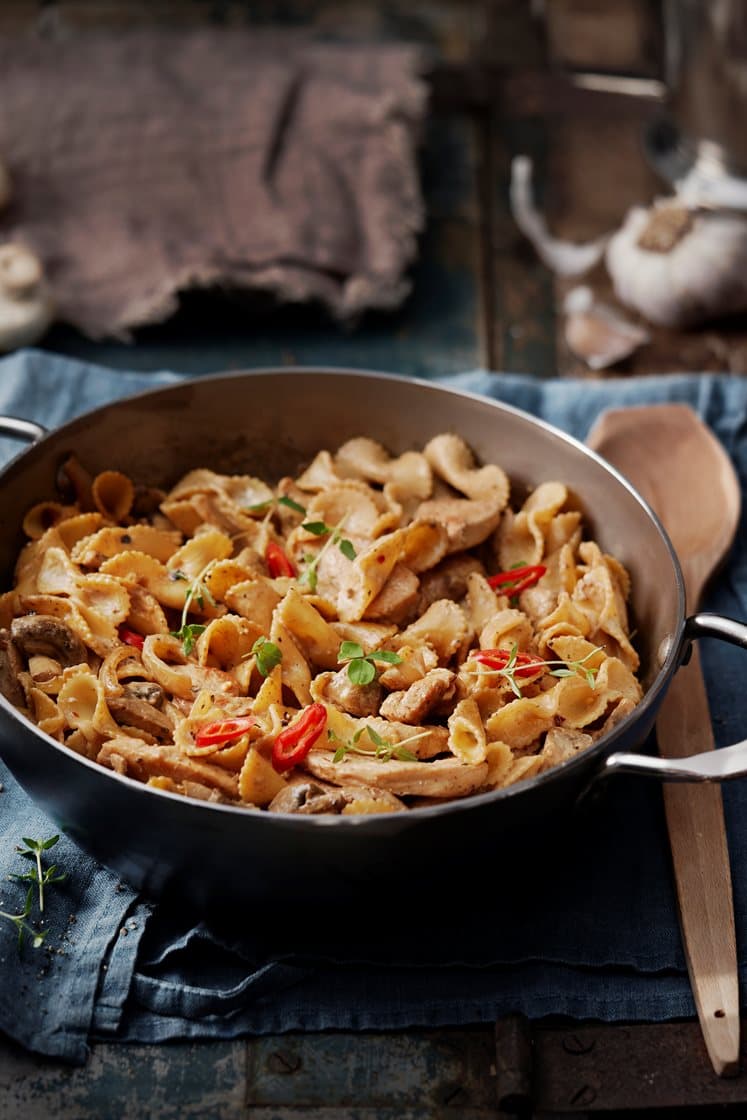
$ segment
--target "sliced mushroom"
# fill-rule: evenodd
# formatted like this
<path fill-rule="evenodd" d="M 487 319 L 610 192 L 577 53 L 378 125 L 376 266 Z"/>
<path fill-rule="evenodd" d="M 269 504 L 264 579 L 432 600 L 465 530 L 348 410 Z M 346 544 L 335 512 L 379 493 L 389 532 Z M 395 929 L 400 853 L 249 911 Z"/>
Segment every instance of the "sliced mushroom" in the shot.
<path fill-rule="evenodd" d="M 7 243 L 0 246 L 0 352 L 34 344 L 46 331 L 54 318 L 53 307 L 44 282 L 41 263 L 32 252 L 20 244 Z"/>
<path fill-rule="evenodd" d="M 86 647 L 82 641 L 66 623 L 51 615 L 37 614 L 13 619 L 11 626 L 11 634 L 15 643 L 23 655 L 27 659 L 37 655 L 49 657 L 57 661 L 64 667 L 83 663 L 87 661 Z"/>
<path fill-rule="evenodd" d="M 173 726 L 171 721 L 167 716 L 145 700 L 139 699 L 133 696 L 111 697 L 107 702 L 110 713 L 118 724 L 136 728 L 161 741 L 167 741 L 171 739 L 173 732 Z"/>
<path fill-rule="evenodd" d="M 415 682 L 405 690 L 391 693 L 381 705 L 380 714 L 386 718 L 412 725 L 420 725 L 426 716 L 430 712 L 444 699 L 453 694 L 455 683 L 455 674 L 448 669 L 436 668 L 427 673 L 422 679 Z"/>
<path fill-rule="evenodd" d="M 165 694 L 163 689 L 158 683 L 150 681 L 132 681 L 124 686 L 124 691 L 125 695 L 145 703 L 155 708 L 160 708 L 165 698 Z"/>
<path fill-rule="evenodd" d="M 17 647 L 7 629 L 1 629 L 0 634 L 0 691 L 10 703 L 17 707 L 23 707 L 25 703 L 25 696 L 19 681 L 19 674 L 24 670 L 24 665 Z"/>

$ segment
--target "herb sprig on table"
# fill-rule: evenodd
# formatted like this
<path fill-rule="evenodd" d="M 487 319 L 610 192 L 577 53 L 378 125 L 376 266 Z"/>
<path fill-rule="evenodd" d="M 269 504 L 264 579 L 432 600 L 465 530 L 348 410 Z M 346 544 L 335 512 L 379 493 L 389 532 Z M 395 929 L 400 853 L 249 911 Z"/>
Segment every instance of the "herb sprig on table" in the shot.
<path fill-rule="evenodd" d="M 58 873 L 56 864 L 43 868 L 42 856 L 58 842 L 59 834 L 44 840 L 37 840 L 27 837 L 23 838 L 24 847 L 17 846 L 20 856 L 33 862 L 34 866 L 25 874 L 12 874 L 8 877 L 13 881 L 30 883 L 22 910 L 16 914 L 0 909 L 0 917 L 12 922 L 17 929 L 19 954 L 21 953 L 26 935 L 30 938 L 33 948 L 40 948 L 49 932 L 36 929 L 29 921 L 32 914 L 35 892 L 35 886 L 38 897 L 38 907 L 40 914 L 44 912 L 45 898 L 45 887 L 64 881 L 67 877 L 66 873 Z"/>

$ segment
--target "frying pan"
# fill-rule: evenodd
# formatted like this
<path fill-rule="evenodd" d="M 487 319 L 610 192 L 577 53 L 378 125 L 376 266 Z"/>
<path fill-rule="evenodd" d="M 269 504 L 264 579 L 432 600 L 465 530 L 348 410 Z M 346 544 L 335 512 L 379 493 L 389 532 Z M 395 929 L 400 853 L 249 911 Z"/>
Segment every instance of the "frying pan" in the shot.
<path fill-rule="evenodd" d="M 278 815 L 193 800 L 148 787 L 89 762 L 49 737 L 0 696 L 0 753 L 15 776 L 58 826 L 99 860 L 149 895 L 174 894 L 202 909 L 300 899 L 339 899 L 359 892 L 431 889 L 446 875 L 463 874 L 478 853 L 496 852 L 502 839 L 535 836 L 571 812 L 581 793 L 600 777 L 624 771 L 673 779 L 718 780 L 747 773 L 747 744 L 687 759 L 663 760 L 636 752 L 651 729 L 669 681 L 696 638 L 710 634 L 747 648 L 747 626 L 712 614 L 685 618 L 683 581 L 674 551 L 655 515 L 624 479 L 582 444 L 519 410 L 467 393 L 389 375 L 325 369 L 272 369 L 194 379 L 101 407 L 47 435 L 32 422 L 0 417 L 0 432 L 34 440 L 1 473 L 4 530 L 0 558 L 3 587 L 11 587 L 14 561 L 23 543 L 20 525 L 28 507 L 54 493 L 58 466 L 72 450 L 91 472 L 118 468 L 140 483 L 167 487 L 189 469 L 204 465 L 221 472 L 253 473 L 271 481 L 299 470 L 321 447 L 334 448 L 352 436 L 369 434 L 395 453 L 422 446 L 438 432 L 457 431 L 481 460 L 499 462 L 509 474 L 517 494 L 552 478 L 566 483 L 583 512 L 589 534 L 628 568 L 632 578 L 631 608 L 642 665 L 644 698 L 634 711 L 590 748 L 549 771 L 511 787 L 406 812 L 358 817 Z"/>

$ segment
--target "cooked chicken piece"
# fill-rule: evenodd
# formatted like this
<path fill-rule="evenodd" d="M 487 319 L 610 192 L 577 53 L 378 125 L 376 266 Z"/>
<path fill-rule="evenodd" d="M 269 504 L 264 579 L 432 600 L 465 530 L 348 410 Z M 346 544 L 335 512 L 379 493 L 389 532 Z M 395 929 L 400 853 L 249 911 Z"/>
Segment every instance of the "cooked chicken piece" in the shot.
<path fill-rule="evenodd" d="M 426 573 L 421 579 L 416 613 L 422 614 L 431 604 L 440 599 L 459 600 L 467 594 L 469 576 L 473 573 L 484 573 L 484 567 L 474 556 L 451 556 Z M 493 608 L 495 608 L 495 594 L 493 593 Z"/>
<path fill-rule="evenodd" d="M 417 575 L 402 563 L 397 563 L 387 581 L 363 613 L 365 619 L 375 620 L 379 619 L 394 622 L 400 622 L 409 615 L 420 612 L 416 610 L 420 582 Z"/>
<path fill-rule="evenodd" d="M 50 615 L 39 614 L 20 617 L 13 620 L 11 624 L 11 636 L 16 646 L 27 659 L 36 655 L 46 656 L 54 659 L 64 666 L 69 666 L 86 662 L 87 658 L 85 645 L 72 629 L 61 620 Z"/>
<path fill-rule="evenodd" d="M 438 663 L 438 656 L 433 648 L 427 644 L 421 644 L 409 645 L 400 645 L 397 651 L 401 659 L 400 663 L 389 666 L 380 674 L 379 679 L 382 685 L 390 691 L 406 690 L 416 681 L 422 679 L 428 671 L 437 667 Z"/>
<path fill-rule="evenodd" d="M 315 776 L 323 780 L 383 789 L 400 796 L 425 796 L 451 798 L 466 796 L 476 791 L 484 783 L 488 770 L 487 763 L 474 766 L 465 765 L 455 758 L 439 759 L 432 762 L 378 761 L 349 756 L 338 763 L 334 763 L 332 754 L 312 749 L 303 766 Z"/>
<path fill-rule="evenodd" d="M 217 789 L 232 801 L 238 800 L 238 776 L 220 766 L 194 758 L 185 758 L 174 745 L 151 745 L 130 736 L 113 737 L 100 749 L 96 760 L 99 764 L 142 781 L 161 776 L 172 778 L 176 782 L 196 780 L 206 786 Z"/>
<path fill-rule="evenodd" d="M 426 676 L 410 685 L 406 690 L 391 693 L 381 705 L 380 714 L 386 718 L 412 725 L 420 725 L 425 717 L 439 702 L 453 694 L 455 678 L 455 674 L 448 669 L 436 668 L 427 673 Z"/>
<path fill-rule="evenodd" d="M 347 665 L 335 673 L 318 674 L 314 682 L 313 693 L 314 699 L 327 702 L 356 717 L 377 716 L 383 692 L 381 685 L 376 680 L 366 685 L 355 684 L 349 678 Z"/>

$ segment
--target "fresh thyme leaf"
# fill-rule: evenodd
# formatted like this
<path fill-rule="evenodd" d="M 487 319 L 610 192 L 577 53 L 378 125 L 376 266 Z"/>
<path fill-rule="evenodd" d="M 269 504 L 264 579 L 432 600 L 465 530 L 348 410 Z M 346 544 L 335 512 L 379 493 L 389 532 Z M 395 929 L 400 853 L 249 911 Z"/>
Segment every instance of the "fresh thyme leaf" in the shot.
<path fill-rule="evenodd" d="M 321 536 L 329 534 L 331 531 L 330 527 L 323 521 L 318 521 L 316 522 L 306 522 L 302 523 L 301 528 L 310 533 L 317 536 Z"/>
<path fill-rule="evenodd" d="M 282 496 L 277 499 L 279 505 L 282 505 L 300 514 L 305 515 L 306 511 L 305 507 L 288 496 Z"/>
<path fill-rule="evenodd" d="M 355 559 L 356 555 L 355 549 L 351 541 L 346 539 L 341 539 L 338 546 L 340 551 L 348 560 L 352 561 Z"/>
<path fill-rule="evenodd" d="M 388 746 L 387 742 L 378 734 L 374 728 L 369 725 L 366 725 L 366 730 L 369 737 L 376 747 L 381 747 Z"/>
<path fill-rule="evenodd" d="M 369 660 L 365 658 L 354 658 L 348 662 L 348 676 L 352 683 L 359 685 L 368 685 L 376 678 L 376 670 L 374 664 Z"/>
<path fill-rule="evenodd" d="M 264 512 L 271 508 L 273 504 L 273 499 L 267 499 L 267 500 L 244 507 L 243 508 L 248 512 Z"/>
<path fill-rule="evenodd" d="M 398 664 L 402 663 L 402 659 L 398 654 L 393 651 L 387 650 L 376 650 L 367 656 L 372 660 L 381 661 L 391 664 Z"/>
<path fill-rule="evenodd" d="M 181 641 L 185 655 L 189 656 L 193 650 L 196 639 L 205 631 L 206 625 L 193 623 L 192 624 L 184 623 L 178 631 L 171 632 L 171 636 L 178 637 Z"/>
<path fill-rule="evenodd" d="M 44 888 L 49 885 L 60 882 L 67 878 L 66 873 L 57 873 L 56 864 L 44 869 L 41 856 L 58 842 L 59 834 L 44 840 L 37 840 L 27 837 L 22 838 L 26 849 L 17 848 L 21 857 L 32 861 L 35 865 L 30 871 L 22 875 L 10 875 L 11 880 L 30 883 L 26 894 L 23 909 L 16 915 L 0 909 L 0 917 L 10 921 L 17 927 L 19 954 L 23 948 L 25 935 L 30 936 L 33 948 L 39 948 L 45 939 L 47 931 L 37 931 L 28 920 L 32 911 L 35 886 L 38 891 L 38 904 L 40 913 L 44 911 Z"/>
<path fill-rule="evenodd" d="M 268 677 L 274 668 L 282 662 L 282 651 L 277 645 L 265 637 L 261 637 L 257 639 L 252 647 L 251 652 L 255 655 L 257 668 L 262 677 Z"/>
<path fill-rule="evenodd" d="M 338 661 L 343 662 L 354 658 L 358 659 L 366 656 L 362 646 L 358 643 L 350 641 L 343 641 L 340 646 L 338 652 Z"/>
<path fill-rule="evenodd" d="M 397 760 L 402 761 L 417 762 L 418 760 L 417 755 L 401 745 L 398 744 L 393 747 L 393 755 Z"/>

